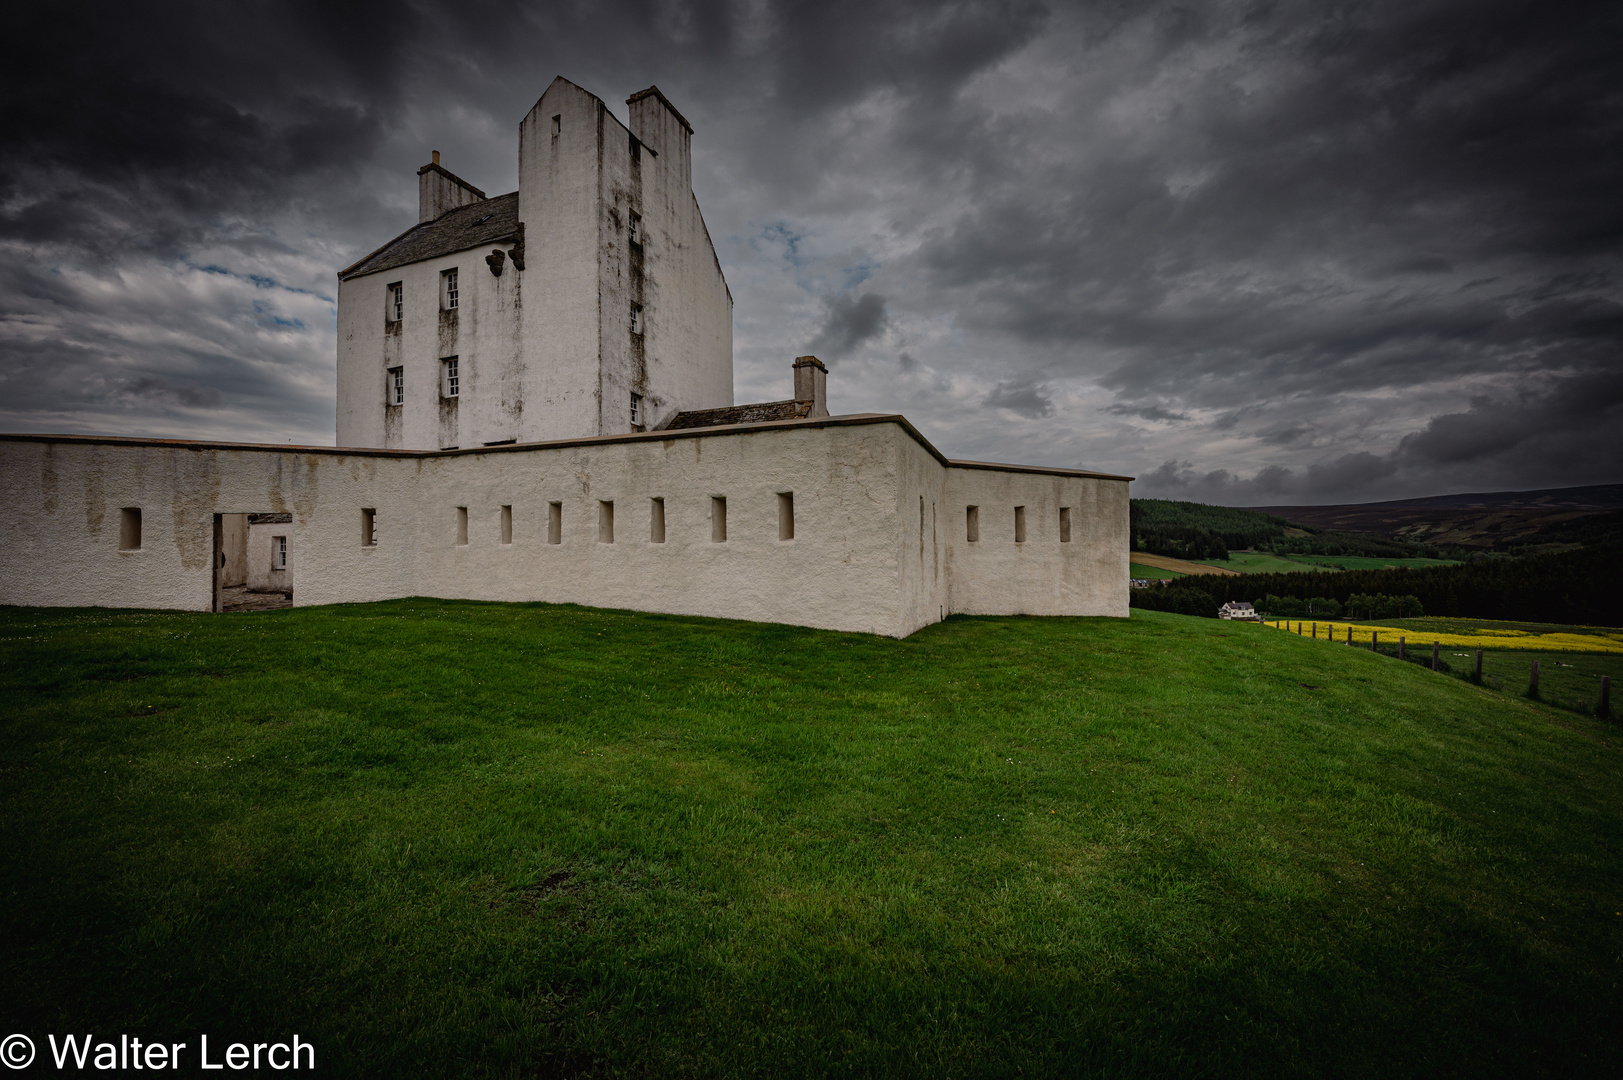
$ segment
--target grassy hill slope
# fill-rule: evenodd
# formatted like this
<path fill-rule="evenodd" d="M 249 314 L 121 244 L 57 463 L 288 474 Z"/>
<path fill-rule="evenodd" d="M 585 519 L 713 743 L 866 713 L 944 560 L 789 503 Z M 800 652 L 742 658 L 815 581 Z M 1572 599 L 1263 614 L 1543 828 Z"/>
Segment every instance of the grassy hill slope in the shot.
<path fill-rule="evenodd" d="M 302 1036 L 318 1045 L 323 1072 L 382 1076 L 601 1075 L 1605 1075 L 1623 1066 L 1614 1031 L 1623 940 L 1623 788 L 1616 728 L 1549 711 L 1399 662 L 1265 628 L 1135 610 L 1132 620 L 955 618 L 906 640 L 562 607 L 413 601 L 232 616 L 0 609 L 0 913 L 0 1007 L 18 1032 L 138 1031 L 146 1038 Z"/>

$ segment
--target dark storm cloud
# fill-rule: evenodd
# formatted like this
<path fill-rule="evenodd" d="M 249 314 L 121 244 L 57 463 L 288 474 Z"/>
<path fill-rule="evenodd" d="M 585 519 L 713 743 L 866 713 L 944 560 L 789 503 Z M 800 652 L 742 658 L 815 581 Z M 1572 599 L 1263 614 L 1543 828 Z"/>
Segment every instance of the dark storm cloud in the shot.
<path fill-rule="evenodd" d="M 825 318 L 819 333 L 809 346 L 811 353 L 829 361 L 845 356 L 864 343 L 880 335 L 887 326 L 886 302 L 884 297 L 871 293 L 866 293 L 859 296 L 836 296 L 824 298 Z"/>
<path fill-rule="evenodd" d="M 1031 382 L 1005 382 L 997 384 L 985 398 L 983 404 L 990 408 L 1007 409 L 1019 415 L 1032 419 L 1049 417 L 1054 411 L 1050 388 Z"/>
<path fill-rule="evenodd" d="M 415 171 L 431 148 L 487 192 L 513 189 L 515 125 L 556 73 L 618 105 L 626 93 L 657 82 L 695 124 L 695 182 L 734 293 L 740 393 L 778 396 L 783 358 L 806 348 L 841 366 L 830 395 L 854 408 L 900 408 L 962 456 L 1020 458 L 1142 474 L 1138 492 L 1267 502 L 1423 494 L 1446 487 L 1542 486 L 1623 479 L 1617 375 L 1623 361 L 1623 81 L 1614 57 L 1622 17 L 1616 4 L 1389 0 L 1351 5 L 964 2 L 417 4 L 31 6 L 10 17 L 10 40 L 52 44 L 11 52 L 0 89 L 0 423 L 7 427 L 331 439 L 334 271 L 414 223 Z"/>
<path fill-rule="evenodd" d="M 1117 403 L 1108 407 L 1106 411 L 1115 415 L 1135 416 L 1149 421 L 1172 422 L 1181 422 L 1189 419 L 1187 414 L 1172 411 L 1156 405 L 1129 405 Z"/>

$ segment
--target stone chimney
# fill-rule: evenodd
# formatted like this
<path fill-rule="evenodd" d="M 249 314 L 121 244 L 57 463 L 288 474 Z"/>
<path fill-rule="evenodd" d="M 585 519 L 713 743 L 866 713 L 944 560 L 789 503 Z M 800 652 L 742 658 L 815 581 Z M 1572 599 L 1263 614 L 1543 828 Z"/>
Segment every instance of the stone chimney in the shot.
<path fill-rule="evenodd" d="M 794 394 L 797 406 L 797 414 L 809 418 L 829 416 L 826 397 L 826 385 L 827 367 L 814 356 L 801 356 L 794 361 Z"/>
<path fill-rule="evenodd" d="M 441 167 L 439 150 L 432 152 L 432 162 L 419 169 L 419 223 L 432 221 L 450 210 L 484 200 L 485 193 Z"/>
<path fill-rule="evenodd" d="M 639 142 L 653 150 L 663 168 L 676 178 L 685 189 L 691 189 L 691 145 L 692 127 L 655 85 L 630 96 L 627 100 L 630 129 Z"/>

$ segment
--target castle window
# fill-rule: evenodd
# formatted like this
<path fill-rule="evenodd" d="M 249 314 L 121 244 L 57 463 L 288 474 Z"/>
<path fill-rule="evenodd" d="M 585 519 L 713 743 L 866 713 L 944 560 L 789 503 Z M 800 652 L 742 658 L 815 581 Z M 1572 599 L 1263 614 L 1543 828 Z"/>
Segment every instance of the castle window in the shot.
<path fill-rule="evenodd" d="M 456 546 L 468 546 L 468 511 L 466 507 L 456 507 Z"/>
<path fill-rule="evenodd" d="M 792 492 L 779 492 L 777 496 L 779 524 L 779 541 L 793 540 L 795 536 L 794 527 L 794 505 Z"/>
<path fill-rule="evenodd" d="M 650 518 L 650 543 L 665 543 L 665 512 L 664 499 L 657 497 L 651 499 Z"/>
<path fill-rule="evenodd" d="M 1059 511 L 1060 517 L 1060 542 L 1068 544 L 1071 540 L 1071 512 L 1069 507 L 1061 507 Z"/>
<path fill-rule="evenodd" d="M 562 511 L 561 502 L 549 502 L 548 521 L 548 533 L 547 540 L 548 544 L 555 545 L 561 544 L 561 525 Z"/>
<path fill-rule="evenodd" d="M 643 242 L 642 235 L 642 217 L 638 214 L 632 211 L 629 215 L 628 241 L 632 246 L 641 247 Z"/>
<path fill-rule="evenodd" d="M 558 138 L 561 133 L 561 114 L 552 116 L 551 125 L 551 135 L 554 139 Z"/>
<path fill-rule="evenodd" d="M 397 322 L 403 318 L 403 283 L 394 283 L 386 286 L 386 321 Z"/>
<path fill-rule="evenodd" d="M 361 510 L 362 516 L 362 547 L 376 547 L 377 541 L 376 509 L 366 508 Z"/>
<path fill-rule="evenodd" d="M 459 374 L 459 357 L 451 357 L 442 360 L 442 395 L 447 398 L 455 398 L 459 396 L 460 379 Z"/>
<path fill-rule="evenodd" d="M 599 500 L 599 532 L 598 539 L 600 543 L 614 544 L 614 502 Z"/>
<path fill-rule="evenodd" d="M 636 429 L 643 423 L 642 396 L 632 392 L 630 396 L 629 412 L 631 425 Z"/>
<path fill-rule="evenodd" d="M 272 570 L 286 571 L 287 567 L 287 536 L 274 536 L 273 541 Z"/>
<path fill-rule="evenodd" d="M 1018 505 L 1015 509 L 1015 543 L 1023 543 L 1026 541 L 1026 507 Z"/>
<path fill-rule="evenodd" d="M 387 378 L 386 401 L 391 406 L 399 406 L 403 404 L 403 367 L 394 367 L 387 370 Z"/>
<path fill-rule="evenodd" d="M 121 515 L 119 549 L 126 551 L 140 550 L 142 546 L 142 513 L 140 508 L 122 508 Z"/>
<path fill-rule="evenodd" d="M 458 271 L 454 268 L 442 273 L 442 301 L 444 310 L 454 310 L 458 308 L 459 302 Z"/>
<path fill-rule="evenodd" d="M 973 543 L 979 541 L 978 514 L 978 506 L 971 505 L 966 507 L 966 525 L 967 541 Z"/>
<path fill-rule="evenodd" d="M 630 332 L 635 335 L 642 335 L 644 332 L 643 309 L 640 304 L 632 303 L 630 306 Z"/>
<path fill-rule="evenodd" d="M 725 542 L 727 538 L 727 523 L 726 519 L 727 503 L 725 497 L 712 497 L 712 542 Z"/>
<path fill-rule="evenodd" d="M 502 505 L 500 513 L 500 542 L 504 545 L 512 545 L 512 505 Z"/>

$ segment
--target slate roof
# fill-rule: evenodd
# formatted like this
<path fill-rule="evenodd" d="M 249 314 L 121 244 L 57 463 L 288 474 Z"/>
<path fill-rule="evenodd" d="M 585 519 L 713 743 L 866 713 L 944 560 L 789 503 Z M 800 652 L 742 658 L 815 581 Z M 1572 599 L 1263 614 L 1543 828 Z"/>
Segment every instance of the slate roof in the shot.
<path fill-rule="evenodd" d="M 486 245 L 514 239 L 518 223 L 518 192 L 513 192 L 454 209 L 429 222 L 420 223 L 350 267 L 339 272 L 340 281 Z"/>
<path fill-rule="evenodd" d="M 803 418 L 811 403 L 787 400 L 775 402 L 757 403 L 718 408 L 680 412 L 660 430 L 672 430 L 701 428 L 732 424 L 749 423 Z"/>

